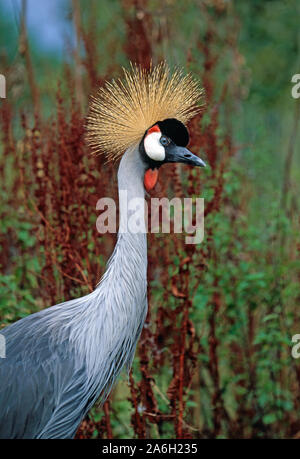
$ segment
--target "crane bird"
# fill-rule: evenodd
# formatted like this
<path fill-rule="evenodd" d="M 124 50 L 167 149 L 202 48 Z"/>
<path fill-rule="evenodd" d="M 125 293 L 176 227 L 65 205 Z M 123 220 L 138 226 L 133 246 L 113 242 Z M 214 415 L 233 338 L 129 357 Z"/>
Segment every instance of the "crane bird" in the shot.
<path fill-rule="evenodd" d="M 73 438 L 81 421 L 97 400 L 104 402 L 123 366 L 129 370 L 147 312 L 147 248 L 146 231 L 134 232 L 126 227 L 127 219 L 131 214 L 130 208 L 120 201 L 120 215 L 119 230 L 116 245 L 109 260 L 106 271 L 94 291 L 83 297 L 61 303 L 28 316 L 2 329 L 6 342 L 6 358 L 0 359 L 0 438 Z M 126 190 L 128 200 L 145 197 L 145 193 L 156 185 L 159 168 L 164 164 L 178 162 L 196 166 L 205 166 L 204 162 L 185 148 L 190 138 L 185 124 L 199 109 L 198 103 L 202 93 L 199 83 L 189 74 L 184 75 L 180 68 L 171 73 L 167 65 L 163 63 L 146 70 L 132 64 L 130 70 L 125 70 L 122 78 L 106 83 L 92 100 L 87 121 L 87 140 L 94 152 L 106 152 L 109 160 L 121 157 L 118 173 L 119 197 L 121 190 Z M 140 208 L 140 216 L 144 222 L 144 209 Z"/>

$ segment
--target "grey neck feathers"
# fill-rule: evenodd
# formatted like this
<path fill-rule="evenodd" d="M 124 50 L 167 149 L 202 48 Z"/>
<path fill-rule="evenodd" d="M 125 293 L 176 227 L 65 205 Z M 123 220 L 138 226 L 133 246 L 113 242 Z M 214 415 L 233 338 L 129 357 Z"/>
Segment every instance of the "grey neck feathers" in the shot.
<path fill-rule="evenodd" d="M 138 147 L 128 148 L 121 160 L 118 173 L 119 209 L 120 216 L 118 237 L 116 245 L 107 265 L 107 269 L 99 285 L 100 285 L 110 276 L 109 282 L 113 283 L 118 282 L 118 276 L 116 272 L 118 268 L 123 270 L 122 278 L 127 275 L 129 282 L 137 283 L 137 279 L 132 277 L 132 274 L 138 278 L 142 275 L 146 280 L 147 260 L 147 241 L 145 227 L 145 191 L 143 181 L 145 166 L 141 159 L 138 151 Z M 135 267 L 134 272 L 130 268 L 127 273 L 124 268 L 128 265 L 129 268 Z"/>
<path fill-rule="evenodd" d="M 125 288 L 124 282 L 131 292 L 135 292 L 137 298 L 139 295 L 139 290 L 143 289 L 146 284 L 147 266 L 147 242 L 145 230 L 145 192 L 143 182 L 145 167 L 140 157 L 137 147 L 126 150 L 120 163 L 118 174 L 119 204 L 120 222 L 117 242 L 112 255 L 109 260 L 107 265 L 107 269 L 99 285 L 99 287 L 104 283 L 111 288 L 113 285 L 122 293 L 120 289 Z M 139 221 L 139 225 L 134 224 Z"/>
<path fill-rule="evenodd" d="M 127 150 L 121 160 L 118 173 L 119 204 L 120 210 L 120 219 L 119 234 L 136 234 L 141 233 L 145 234 L 145 208 L 144 204 L 145 192 L 143 183 L 143 179 L 145 170 L 145 166 L 140 157 L 137 146 Z"/>

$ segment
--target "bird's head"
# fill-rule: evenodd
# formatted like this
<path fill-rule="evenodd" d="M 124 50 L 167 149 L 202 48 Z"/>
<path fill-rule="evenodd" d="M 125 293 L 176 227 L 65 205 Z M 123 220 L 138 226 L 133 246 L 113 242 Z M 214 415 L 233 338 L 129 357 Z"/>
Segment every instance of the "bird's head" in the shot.
<path fill-rule="evenodd" d="M 156 184 L 158 177 L 158 171 L 161 166 L 166 163 L 183 163 L 200 167 L 205 167 L 205 162 L 186 148 L 189 142 L 189 134 L 187 129 L 182 122 L 174 118 L 169 118 L 162 121 L 158 121 L 146 131 L 139 145 L 139 152 L 146 167 L 144 178 L 144 184 L 147 191 L 150 191 Z"/>
<path fill-rule="evenodd" d="M 206 164 L 186 148 L 189 141 L 189 134 L 185 125 L 190 118 L 200 110 L 199 100 L 201 100 L 202 90 L 198 82 L 190 74 L 184 75 L 182 70 L 178 69 L 171 74 L 169 69 L 165 63 L 162 63 L 147 70 L 131 65 L 131 71 L 124 70 L 124 79 L 114 80 L 100 89 L 97 96 L 92 100 L 87 128 L 87 139 L 94 152 L 106 152 L 108 159 L 114 159 L 119 157 L 128 149 L 134 148 L 144 166 L 144 186 L 148 192 L 156 185 L 159 168 L 166 163 L 182 163 L 202 167 Z"/>

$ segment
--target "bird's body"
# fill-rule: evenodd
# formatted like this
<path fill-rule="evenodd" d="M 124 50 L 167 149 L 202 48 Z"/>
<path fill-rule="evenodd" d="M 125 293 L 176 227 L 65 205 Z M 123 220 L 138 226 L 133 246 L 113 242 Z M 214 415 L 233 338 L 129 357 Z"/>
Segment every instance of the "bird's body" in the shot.
<path fill-rule="evenodd" d="M 69 438 L 74 436 L 80 422 L 86 413 L 99 397 L 104 401 L 114 381 L 124 365 L 130 367 L 136 346 L 147 312 L 146 282 L 147 259 L 146 234 L 143 232 L 136 234 L 124 230 L 119 232 L 116 246 L 109 262 L 106 272 L 97 288 L 91 293 L 81 298 L 62 303 L 29 316 L 5 328 L 1 332 L 6 338 L 6 358 L 0 360 L 0 438 Z M 144 168 L 141 161 L 136 161 L 135 149 L 129 149 L 122 158 L 119 170 L 119 189 L 126 191 L 128 199 L 144 197 L 143 176 Z M 120 208 L 120 231 L 127 217 Z"/>
<path fill-rule="evenodd" d="M 127 202 L 120 198 L 120 222 L 117 242 L 104 275 L 96 289 L 87 296 L 56 305 L 25 318 L 1 330 L 6 340 L 6 358 L 0 360 L 0 438 L 73 438 L 81 420 L 98 399 L 103 402 L 124 365 L 130 368 L 136 347 L 147 313 L 147 251 L 144 194 L 155 186 L 159 169 L 164 163 L 179 162 L 202 167 L 204 162 L 185 148 L 189 140 L 188 132 L 184 124 L 197 110 L 195 104 L 202 92 L 196 82 L 176 71 L 170 80 L 168 68 L 161 65 L 146 72 L 135 67 L 131 74 L 125 71 L 125 80 L 110 84 L 100 90 L 99 99 L 95 99 L 92 105 L 88 128 L 90 145 L 96 149 L 105 149 L 109 158 L 126 149 L 119 166 L 118 179 L 119 192 L 125 192 Z M 140 222 L 138 227 L 131 228 L 129 223 L 133 214 L 135 220 Z"/>

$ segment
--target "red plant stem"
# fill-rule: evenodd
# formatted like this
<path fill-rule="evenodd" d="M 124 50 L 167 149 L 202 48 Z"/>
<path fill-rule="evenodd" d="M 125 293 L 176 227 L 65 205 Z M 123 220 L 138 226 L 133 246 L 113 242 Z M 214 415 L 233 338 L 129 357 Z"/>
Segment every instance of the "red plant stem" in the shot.
<path fill-rule="evenodd" d="M 105 419 L 107 438 L 109 439 L 113 439 L 113 437 L 110 420 L 110 413 L 109 404 L 109 400 L 108 400 L 104 403 L 103 407 L 105 415 Z"/>
<path fill-rule="evenodd" d="M 213 414 L 214 430 L 213 434 L 214 438 L 218 436 L 221 428 L 222 406 L 222 402 L 220 386 L 219 366 L 218 353 L 217 355 L 218 340 L 216 336 L 216 323 L 217 317 L 220 307 L 220 297 L 219 292 L 215 291 L 213 295 L 212 302 L 212 311 L 210 315 L 209 322 L 210 327 L 209 342 L 209 356 L 210 354 L 209 368 L 213 383 L 213 393 L 212 398 Z M 216 278 L 214 281 L 214 288 L 217 289 L 218 284 L 218 280 Z"/>
<path fill-rule="evenodd" d="M 185 359 L 186 333 L 187 333 L 188 309 L 188 300 L 185 303 L 183 314 L 182 330 L 181 345 L 181 350 L 179 358 L 179 382 L 178 399 L 179 408 L 178 417 L 177 434 L 177 438 L 183 438 L 183 428 L 182 430 L 183 425 L 184 405 L 183 394 L 184 396 L 184 381 Z"/>
<path fill-rule="evenodd" d="M 35 117 L 38 118 L 40 114 L 40 108 L 39 91 L 35 81 L 33 68 L 31 58 L 28 40 L 27 34 L 26 23 L 26 16 L 27 2 L 26 0 L 22 0 L 22 4 L 20 24 L 20 29 L 19 50 L 20 54 L 24 56 L 25 60 L 29 86 L 30 88 L 33 101 Z"/>
<path fill-rule="evenodd" d="M 130 387 L 131 393 L 131 397 L 133 404 L 135 412 L 134 413 L 134 425 L 135 431 L 140 439 L 145 439 L 146 437 L 145 426 L 143 421 L 142 423 L 142 418 L 138 411 L 137 391 L 135 387 L 134 380 L 132 375 L 132 371 L 130 371 L 129 376 Z"/>
<path fill-rule="evenodd" d="M 189 258 L 186 258 L 182 263 L 186 260 L 186 269 L 183 264 L 180 269 L 180 273 L 182 276 L 184 284 L 184 289 L 183 289 L 186 299 L 184 303 L 183 312 L 183 316 L 181 330 L 181 344 L 179 360 L 179 379 L 178 402 L 179 407 L 178 411 L 177 438 L 184 438 L 183 427 L 183 420 L 185 404 L 183 399 L 184 395 L 184 386 L 186 382 L 187 378 L 185 376 L 186 350 L 186 346 L 187 332 L 189 317 L 189 309 L 191 305 L 191 301 L 188 299 L 189 287 L 189 277 L 190 273 L 189 266 Z"/>
<path fill-rule="evenodd" d="M 81 15 L 79 1 L 77 0 L 72 0 L 73 12 L 73 17 L 74 25 L 76 33 L 76 44 L 74 52 L 75 64 L 76 64 L 75 71 L 76 93 L 77 100 L 82 111 L 84 105 L 83 84 L 82 80 L 81 67 L 80 47 L 81 41 L 81 34 L 82 36 L 81 29 L 82 29 L 81 24 Z"/>

